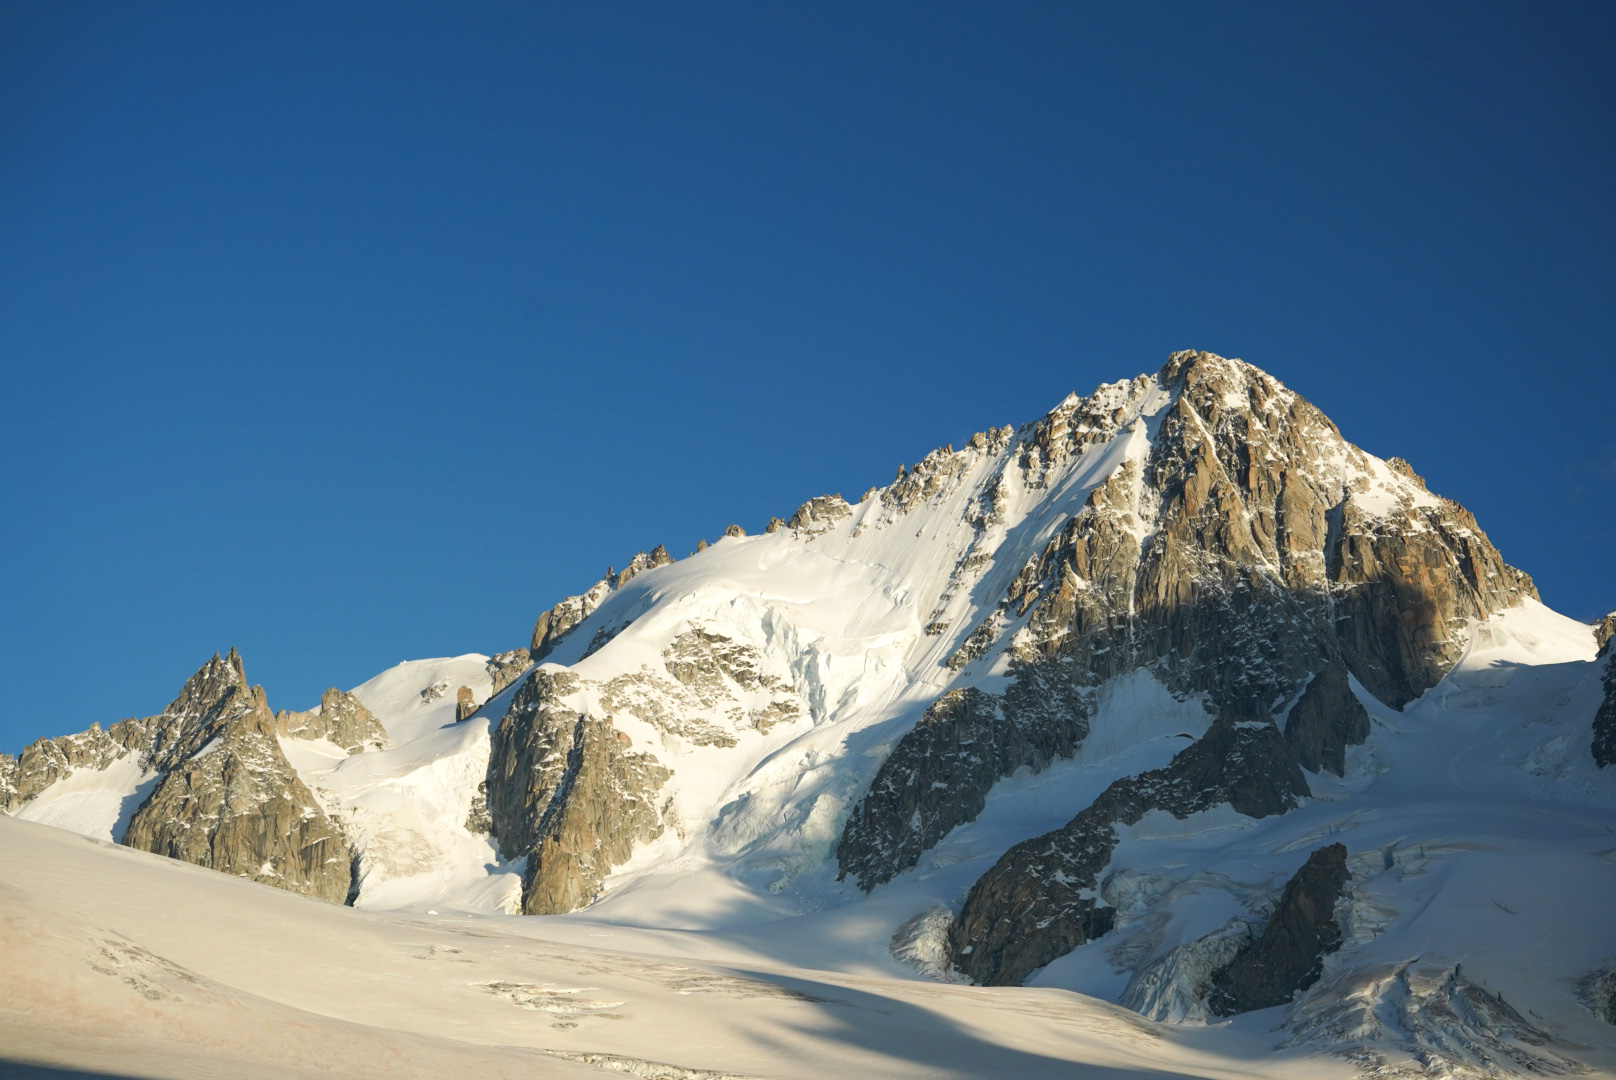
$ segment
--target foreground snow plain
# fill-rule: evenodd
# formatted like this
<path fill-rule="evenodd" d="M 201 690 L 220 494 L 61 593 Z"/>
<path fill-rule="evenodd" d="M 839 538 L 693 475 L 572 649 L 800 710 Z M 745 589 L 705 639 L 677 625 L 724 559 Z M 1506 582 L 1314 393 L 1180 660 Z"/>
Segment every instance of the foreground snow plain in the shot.
<path fill-rule="evenodd" d="M 1261 1039 L 1239 1038 L 1212 1048 L 1203 1032 L 1155 1024 L 1115 1005 L 1058 989 L 980 989 L 883 974 L 854 962 L 861 973 L 784 965 L 763 951 L 720 938 L 623 927 L 593 919 L 384 914 L 338 907 L 30 822 L 0 818 L 0 858 L 9 869 L 0 885 L 0 950 L 8 975 L 0 987 L 0 1043 L 10 1061 L 136 1077 L 591 1077 L 617 1073 L 669 1078 L 978 1077 L 1345 1077 L 1343 1064 L 1289 1053 L 1268 1056 Z"/>

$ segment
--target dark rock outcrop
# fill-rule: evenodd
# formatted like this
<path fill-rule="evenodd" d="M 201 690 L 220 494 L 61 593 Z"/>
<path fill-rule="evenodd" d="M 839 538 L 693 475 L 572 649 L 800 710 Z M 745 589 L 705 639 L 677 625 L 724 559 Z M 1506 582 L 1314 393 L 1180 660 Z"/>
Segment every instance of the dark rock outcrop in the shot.
<path fill-rule="evenodd" d="M 281 734 L 296 739 L 325 739 L 353 754 L 373 748 L 384 748 L 390 743 L 387 733 L 377 718 L 353 694 L 331 687 L 323 693 L 320 707 L 307 712 L 286 711 L 276 714 Z"/>
<path fill-rule="evenodd" d="M 1345 748 L 1363 743 L 1370 733 L 1370 720 L 1367 712 L 1351 690 L 1346 672 L 1339 664 L 1329 664 L 1316 674 L 1290 711 L 1285 728 L 1286 739 L 1301 766 L 1311 772 L 1327 771 L 1339 776 L 1345 774 Z"/>
<path fill-rule="evenodd" d="M 994 782 L 1027 765 L 1039 771 L 1057 757 L 1070 756 L 1087 733 L 1087 721 L 1073 715 L 1069 724 L 1019 724 L 1001 713 L 1001 699 L 973 687 L 947 693 L 932 704 L 918 726 L 929 730 L 925 738 L 904 740 L 882 765 L 867 795 L 850 814 L 836 850 L 841 878 L 851 874 L 866 892 L 916 864 L 921 854 L 958 825 L 976 819 Z"/>
<path fill-rule="evenodd" d="M 1349 880 L 1346 846 L 1337 843 L 1315 850 L 1286 885 L 1278 903 L 1261 935 L 1214 978 L 1208 1004 L 1214 1014 L 1225 1016 L 1286 1004 L 1296 992 L 1312 986 L 1322 974 L 1324 957 L 1341 947 L 1342 935 L 1334 910 L 1344 894 Z"/>
<path fill-rule="evenodd" d="M 1265 720 L 1249 720 L 1225 712 L 1206 733 L 1163 768 L 1115 782 L 1064 827 L 1014 846 L 973 886 L 949 932 L 949 949 L 955 967 L 982 985 L 1016 985 L 1031 972 L 1110 929 L 1115 913 L 1095 899 L 1099 879 L 1119 841 L 1116 825 L 1134 825 L 1150 811 L 1162 810 L 1179 819 L 1227 803 L 1240 813 L 1258 818 L 1286 812 L 1308 794 L 1306 782 L 1276 726 Z"/>
<path fill-rule="evenodd" d="M 1604 695 L 1592 723 L 1592 753 L 1597 766 L 1604 768 L 1616 761 L 1616 650 L 1607 646 L 1603 654 L 1604 669 L 1601 677 Z"/>
<path fill-rule="evenodd" d="M 611 868 L 627 860 L 637 843 L 657 838 L 665 828 L 656 796 L 670 775 L 652 754 L 631 750 L 628 738 L 608 721 L 575 711 L 561 702 L 577 685 L 576 675 L 541 668 L 532 672 L 515 693 L 507 713 L 493 734 L 486 798 L 488 812 L 503 858 L 528 857 L 523 892 L 524 914 L 558 914 L 590 904 Z"/>

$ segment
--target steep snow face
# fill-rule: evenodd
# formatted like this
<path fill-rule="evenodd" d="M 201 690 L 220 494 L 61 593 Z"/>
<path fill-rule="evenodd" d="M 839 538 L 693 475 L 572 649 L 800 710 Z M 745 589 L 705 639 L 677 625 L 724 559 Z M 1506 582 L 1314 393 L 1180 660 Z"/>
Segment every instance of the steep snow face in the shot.
<path fill-rule="evenodd" d="M 471 655 L 401 663 L 351 691 L 380 721 L 395 745 L 352 755 L 324 740 L 280 739 L 282 750 L 328 815 L 340 823 L 357 856 L 355 906 L 366 908 L 457 911 L 514 911 L 519 907 L 521 866 L 503 863 L 488 836 L 484 795 L 489 754 L 488 719 L 481 715 L 456 723 L 457 690 L 465 686 L 482 705 L 501 707 L 510 697 L 509 691 L 487 702 L 492 685 L 487 656 Z"/>
<path fill-rule="evenodd" d="M 398 664 L 350 691 L 381 721 L 395 745 L 411 742 L 455 721 L 456 694 L 460 686 L 472 689 L 476 701 L 483 702 L 489 697 L 492 681 L 487 669 L 488 657 L 477 653 L 457 657 L 410 661 Z"/>
<path fill-rule="evenodd" d="M 142 766 L 138 754 L 130 753 L 112 762 L 102 770 L 77 770 L 55 782 L 23 806 L 16 814 L 18 818 L 60 828 L 93 838 L 111 842 L 121 838 L 134 812 L 151 792 L 160 774 Z"/>

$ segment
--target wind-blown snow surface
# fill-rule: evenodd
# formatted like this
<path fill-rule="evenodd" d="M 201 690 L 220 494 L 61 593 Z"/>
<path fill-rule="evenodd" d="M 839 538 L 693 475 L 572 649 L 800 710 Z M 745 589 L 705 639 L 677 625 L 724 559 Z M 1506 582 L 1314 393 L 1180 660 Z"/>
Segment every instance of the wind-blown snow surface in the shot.
<path fill-rule="evenodd" d="M 1340 1063 L 1305 1060 L 1296 1051 L 1254 1059 L 1260 1046 L 1202 1049 L 1195 1039 L 1104 1002 L 1048 989 L 985 990 L 888 977 L 793 968 L 743 946 L 709 942 L 714 960 L 687 960 L 683 935 L 514 916 L 428 918 L 354 911 L 27 822 L 0 818 L 0 966 L 0 1073 L 24 1063 L 143 1077 L 313 1078 L 598 1077 L 614 1073 L 685 1080 L 968 1077 L 1070 1078 L 1078 1062 L 1084 1077 L 1344 1077 Z"/>

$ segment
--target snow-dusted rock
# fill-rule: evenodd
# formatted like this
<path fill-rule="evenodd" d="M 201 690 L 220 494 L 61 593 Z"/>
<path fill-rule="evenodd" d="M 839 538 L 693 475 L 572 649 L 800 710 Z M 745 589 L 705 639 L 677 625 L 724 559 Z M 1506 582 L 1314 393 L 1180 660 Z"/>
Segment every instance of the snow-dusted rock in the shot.
<path fill-rule="evenodd" d="M 1096 887 L 1119 842 L 1117 824 L 1134 825 L 1152 811 L 1164 811 L 1179 820 L 1226 803 L 1238 813 L 1255 819 L 1285 812 L 1308 794 L 1307 784 L 1278 730 L 1268 720 L 1248 720 L 1226 712 L 1203 737 L 1179 753 L 1168 766 L 1115 782 L 1065 827 L 1014 846 L 972 887 L 949 935 L 955 967 L 984 985 L 1015 985 L 1036 969 L 1111 929 L 1115 910 L 1101 902 Z"/>

